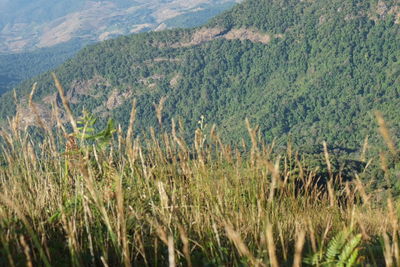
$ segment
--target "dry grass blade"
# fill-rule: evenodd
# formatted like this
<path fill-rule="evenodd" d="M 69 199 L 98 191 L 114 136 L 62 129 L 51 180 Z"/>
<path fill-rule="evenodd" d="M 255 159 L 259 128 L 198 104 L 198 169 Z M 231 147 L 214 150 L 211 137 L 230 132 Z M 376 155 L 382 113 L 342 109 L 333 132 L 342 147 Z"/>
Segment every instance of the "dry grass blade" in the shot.
<path fill-rule="evenodd" d="M 375 113 L 379 127 L 379 131 L 383 138 L 390 151 L 394 156 L 395 154 L 396 156 L 397 152 L 396 148 L 392 139 L 385 121 L 382 114 L 378 111 L 375 112 Z"/>
<path fill-rule="evenodd" d="M 239 233 L 235 231 L 231 223 L 227 222 L 223 222 L 224 227 L 227 235 L 228 237 L 234 244 L 241 256 L 243 256 L 247 258 L 251 262 L 252 266 L 264 266 L 260 261 L 255 258 L 241 238 Z"/>
<path fill-rule="evenodd" d="M 253 129 L 251 126 L 249 121 L 247 117 L 245 120 L 247 129 L 251 139 L 252 144 L 251 153 L 251 161 L 252 167 L 255 163 L 255 162 L 258 150 L 257 139 L 257 129 Z"/>
<path fill-rule="evenodd" d="M 159 104 L 153 103 L 153 105 L 156 111 L 156 116 L 158 120 L 160 127 L 162 127 L 162 113 L 164 106 L 165 102 L 167 99 L 166 95 L 160 98 Z"/>
<path fill-rule="evenodd" d="M 137 112 L 136 108 L 136 104 L 137 102 L 135 98 L 132 102 L 132 111 L 131 109 L 129 124 L 127 132 L 126 141 L 127 150 L 129 153 L 132 149 L 132 142 L 133 128 L 136 117 L 136 112 Z M 131 154 L 130 152 L 129 154 Z"/>
<path fill-rule="evenodd" d="M 271 179 L 270 190 L 268 200 L 269 203 L 273 203 L 276 189 L 280 180 L 279 173 L 279 166 L 280 160 L 279 156 L 274 165 L 272 163 L 268 162 L 267 161 L 267 166 L 268 170 L 272 173 Z"/>
<path fill-rule="evenodd" d="M 383 236 L 384 242 L 384 252 L 385 262 L 387 267 L 392 267 L 393 265 L 393 256 L 390 241 L 389 237 L 386 232 L 385 234 L 384 232 Z"/>
<path fill-rule="evenodd" d="M 324 155 L 328 170 L 330 178 L 331 179 L 333 179 L 332 167 L 331 164 L 328 151 L 327 143 L 324 141 L 323 143 Z"/>
<path fill-rule="evenodd" d="M 266 229 L 266 241 L 267 239 L 268 252 L 271 266 L 274 267 L 279 267 L 278 258 L 277 260 L 275 244 L 274 242 L 273 235 L 272 225 L 268 223 Z"/>
<path fill-rule="evenodd" d="M 369 136 L 365 136 L 367 137 L 365 138 L 362 150 L 360 157 L 360 160 L 364 162 L 366 161 L 366 153 L 368 148 L 368 144 Z"/>
<path fill-rule="evenodd" d="M 299 267 L 301 266 L 302 256 L 302 251 L 304 246 L 305 238 L 305 230 L 304 232 L 303 230 L 299 232 L 296 242 L 295 248 L 295 252 L 293 264 L 293 267 Z"/>
<path fill-rule="evenodd" d="M 37 87 L 37 83 L 35 82 L 32 87 L 31 92 L 29 96 L 29 106 L 33 112 L 35 116 L 37 121 L 41 128 L 45 129 L 47 128 L 43 122 L 40 116 L 35 103 L 33 101 L 33 97 L 35 93 Z"/>
<path fill-rule="evenodd" d="M 33 101 L 33 97 L 36 91 L 37 87 L 37 83 L 35 82 L 32 87 L 32 89 L 29 98 L 29 106 L 33 112 L 38 123 L 40 127 L 46 131 L 48 136 L 50 139 L 52 147 L 55 148 L 55 142 L 52 131 L 50 130 L 49 126 L 45 123 L 43 121 L 40 115 L 36 105 Z"/>
<path fill-rule="evenodd" d="M 192 267 L 192 263 L 190 255 L 190 251 L 189 240 L 185 230 L 182 225 L 178 225 L 178 227 L 180 234 L 181 240 L 183 244 L 183 250 L 187 263 L 188 267 Z"/>
<path fill-rule="evenodd" d="M 54 115 L 56 119 L 57 123 L 57 127 L 61 130 L 65 138 L 68 135 L 66 130 L 62 122 L 61 122 L 59 109 L 56 101 L 55 100 L 52 102 L 53 112 L 54 110 Z"/>
<path fill-rule="evenodd" d="M 20 207 L 18 207 L 16 203 L 14 203 L 7 197 L 2 194 L 0 194 L 0 202 L 2 202 L 17 214 L 19 219 L 22 221 L 24 226 L 27 230 L 34 243 L 34 244 L 39 251 L 39 253 L 44 265 L 47 267 L 51 266 L 49 261 L 43 248 L 34 230 L 24 214 L 21 211 Z"/>
<path fill-rule="evenodd" d="M 102 263 L 104 266 L 105 267 L 109 267 L 109 265 L 108 265 L 106 260 L 102 255 L 100 258 Z"/>
<path fill-rule="evenodd" d="M 79 133 L 76 122 L 74 118 L 73 114 L 68 101 L 65 95 L 64 89 L 63 88 L 55 73 L 52 73 L 52 76 L 55 83 L 55 85 L 58 91 L 64 107 L 67 113 L 69 119 L 74 131 L 77 135 L 78 131 Z"/>
<path fill-rule="evenodd" d="M 169 267 L 174 267 L 176 266 L 175 255 L 174 240 L 172 235 L 169 235 L 168 238 L 168 251 Z"/>
<path fill-rule="evenodd" d="M 29 267 L 33 267 L 33 265 L 30 253 L 30 249 L 26 242 L 26 241 L 23 235 L 21 235 L 20 238 L 20 242 L 22 246 L 24 249 L 24 253 L 26 257 L 26 266 Z"/>
<path fill-rule="evenodd" d="M 120 228 L 119 235 L 122 242 L 123 256 L 124 267 L 130 267 L 131 265 L 130 251 L 128 239 L 127 234 L 126 222 L 125 220 L 124 199 L 122 185 L 122 178 L 118 175 L 116 175 L 116 182 L 115 180 L 116 187 L 116 191 L 117 207 L 119 224 Z"/>

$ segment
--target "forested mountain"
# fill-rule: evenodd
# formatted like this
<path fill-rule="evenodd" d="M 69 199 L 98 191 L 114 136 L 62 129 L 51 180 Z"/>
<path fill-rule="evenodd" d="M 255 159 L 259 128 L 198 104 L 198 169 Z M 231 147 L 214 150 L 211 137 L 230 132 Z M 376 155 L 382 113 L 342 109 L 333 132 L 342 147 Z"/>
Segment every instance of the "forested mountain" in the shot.
<path fill-rule="evenodd" d="M 258 124 L 262 135 L 269 141 L 285 142 L 289 139 L 297 145 L 312 146 L 325 140 L 331 145 L 348 149 L 359 149 L 367 135 L 371 136 L 370 143 L 375 143 L 377 135 L 374 110 L 381 111 L 391 128 L 395 141 L 400 135 L 400 9 L 398 1 L 323 0 L 315 1 L 281 0 L 248 0 L 213 19 L 202 27 L 146 33 L 110 40 L 85 48 L 72 59 L 55 70 L 66 90 L 73 109 L 77 114 L 84 108 L 91 110 L 96 116 L 105 120 L 111 116 L 125 127 L 129 117 L 132 98 L 138 100 L 137 133 L 150 126 L 159 128 L 153 105 L 166 96 L 163 112 L 163 127 L 169 128 L 172 117 L 182 121 L 188 131 L 193 131 L 198 125 L 199 118 L 203 115 L 208 128 L 214 123 L 218 125 L 218 130 L 233 141 L 239 141 L 247 132 L 244 121 L 247 117 L 253 125 Z M 34 125 L 35 121 L 25 103 L 33 82 L 38 82 L 38 89 L 34 98 L 44 119 L 52 125 L 50 102 L 58 100 L 50 74 L 46 73 L 22 84 L 17 91 L 17 97 L 22 103 L 16 108 L 10 92 L 0 97 L 0 113 L 3 119 L 18 112 L 22 123 L 26 125 Z"/>
<path fill-rule="evenodd" d="M 124 0 L 108 2 L 90 1 L 52 1 L 44 0 L 26 1 L 20 0 L 14 1 L 0 0 L 0 95 L 9 90 L 22 81 L 54 68 L 58 66 L 71 57 L 84 45 L 131 32 L 143 32 L 154 30 L 158 27 L 163 28 L 187 28 L 204 24 L 212 17 L 233 6 L 235 2 L 234 0 L 205 0 L 188 3 L 181 1 L 136 1 Z M 104 13 L 103 9 L 109 7 L 108 13 Z"/>
<path fill-rule="evenodd" d="M 40 49 L 30 52 L 7 54 L 0 54 L 0 95 L 5 92 L 10 90 L 22 81 L 28 79 L 59 66 L 78 52 L 83 46 L 84 42 L 71 41 L 63 44 L 57 45 L 53 47 Z"/>

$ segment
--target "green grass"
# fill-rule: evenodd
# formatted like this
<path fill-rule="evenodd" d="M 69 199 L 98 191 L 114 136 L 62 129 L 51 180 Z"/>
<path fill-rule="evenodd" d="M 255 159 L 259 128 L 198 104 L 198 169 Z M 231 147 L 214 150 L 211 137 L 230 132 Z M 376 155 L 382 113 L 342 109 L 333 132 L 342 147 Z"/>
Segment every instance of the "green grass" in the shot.
<path fill-rule="evenodd" d="M 318 170 L 309 167 L 298 153 L 289 147 L 285 153 L 276 154 L 273 144 L 265 144 L 249 123 L 248 130 L 253 145 L 235 147 L 224 145 L 215 128 L 208 132 L 198 129 L 194 135 L 193 145 L 188 146 L 181 137 L 181 131 L 174 126 L 171 133 L 148 130 L 150 138 L 132 136 L 136 112 L 133 108 L 127 134 L 117 130 L 107 144 L 105 131 L 96 136 L 85 123 L 70 117 L 75 133 L 69 134 L 61 122 L 55 132 L 44 127 L 45 139 L 35 142 L 26 131 L 19 129 L 18 117 L 10 122 L 10 127 L 0 131 L 2 139 L 0 177 L 0 265 L 17 266 L 132 266 L 293 266 L 308 265 L 327 266 L 384 265 L 397 267 L 400 263 L 398 211 L 399 203 L 393 198 L 377 201 L 378 194 L 356 177 L 368 171 L 363 170 L 351 181 L 344 181 L 330 170 L 330 156 L 325 148 L 325 156 L 329 177 L 324 187 L 317 184 Z M 67 143 L 68 149 L 59 149 Z"/>

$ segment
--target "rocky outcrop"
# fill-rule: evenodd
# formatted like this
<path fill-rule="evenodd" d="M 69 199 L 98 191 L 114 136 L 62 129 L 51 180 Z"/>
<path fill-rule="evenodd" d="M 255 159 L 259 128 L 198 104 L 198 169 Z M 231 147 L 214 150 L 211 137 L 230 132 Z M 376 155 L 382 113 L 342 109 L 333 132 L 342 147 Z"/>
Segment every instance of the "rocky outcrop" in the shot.
<path fill-rule="evenodd" d="M 180 78 L 181 80 L 181 76 L 180 74 L 176 74 L 170 81 L 170 85 L 172 88 L 176 88 L 178 86 L 179 82 Z"/>
<path fill-rule="evenodd" d="M 128 99 L 132 96 L 132 91 L 122 92 L 121 92 L 118 90 L 114 90 L 109 97 L 106 104 L 106 108 L 109 110 L 112 110 L 120 106 Z"/>
<path fill-rule="evenodd" d="M 256 43 L 268 44 L 273 38 L 283 38 L 283 35 L 279 34 L 273 35 L 252 29 L 244 28 L 232 29 L 228 31 L 222 28 L 201 28 L 196 31 L 188 38 L 181 38 L 188 40 L 175 43 L 168 46 L 175 48 L 195 46 L 218 39 L 235 40 L 239 40 L 243 41 L 247 40 Z M 160 47 L 164 47 L 169 45 L 168 44 L 156 44 Z"/>
<path fill-rule="evenodd" d="M 376 21 L 384 19 L 388 16 L 393 15 L 395 16 L 395 22 L 396 24 L 400 24 L 400 5 L 396 4 L 398 5 L 391 6 L 384 1 L 380 0 L 377 4 L 372 10 L 369 15 L 369 19 Z"/>

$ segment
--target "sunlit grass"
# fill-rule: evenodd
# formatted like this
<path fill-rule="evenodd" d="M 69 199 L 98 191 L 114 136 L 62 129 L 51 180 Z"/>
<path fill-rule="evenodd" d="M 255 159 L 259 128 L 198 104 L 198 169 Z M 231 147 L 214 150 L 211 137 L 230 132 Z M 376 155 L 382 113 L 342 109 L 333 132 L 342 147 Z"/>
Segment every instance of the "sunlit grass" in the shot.
<path fill-rule="evenodd" d="M 355 174 L 353 181 L 345 181 L 331 170 L 329 154 L 325 143 L 325 160 L 329 172 L 325 186 L 318 184 L 318 171 L 307 166 L 298 154 L 289 147 L 286 153 L 276 154 L 272 145 L 264 144 L 257 134 L 257 130 L 247 122 L 248 131 L 252 142 L 250 147 L 238 149 L 224 144 L 214 126 L 209 133 L 199 128 L 193 136 L 193 145 L 189 146 L 174 128 L 171 133 L 156 133 L 150 128 L 150 138 L 133 138 L 133 131 L 136 111 L 134 102 L 127 134 L 117 130 L 107 145 L 100 145 L 95 141 L 88 142 L 81 133 L 89 128 L 81 127 L 70 111 L 61 86 L 56 79 L 56 83 L 74 133 L 68 133 L 59 120 L 56 132 L 43 127 L 44 139 L 40 143 L 34 141 L 26 131 L 20 130 L 17 118 L 10 122 L 10 127 L 1 131 L 0 204 L 0 265 L 19 266 L 89 266 L 144 266 L 283 266 L 317 265 L 324 266 L 353 265 L 396 266 L 400 264 L 398 212 L 398 202 L 390 198 L 377 205 L 373 201 L 374 195 Z M 156 108 L 158 121 L 162 124 L 162 100 Z M 393 154 L 398 152 L 392 143 L 390 149 Z M 381 121 L 381 132 L 385 133 L 385 124 Z"/>

